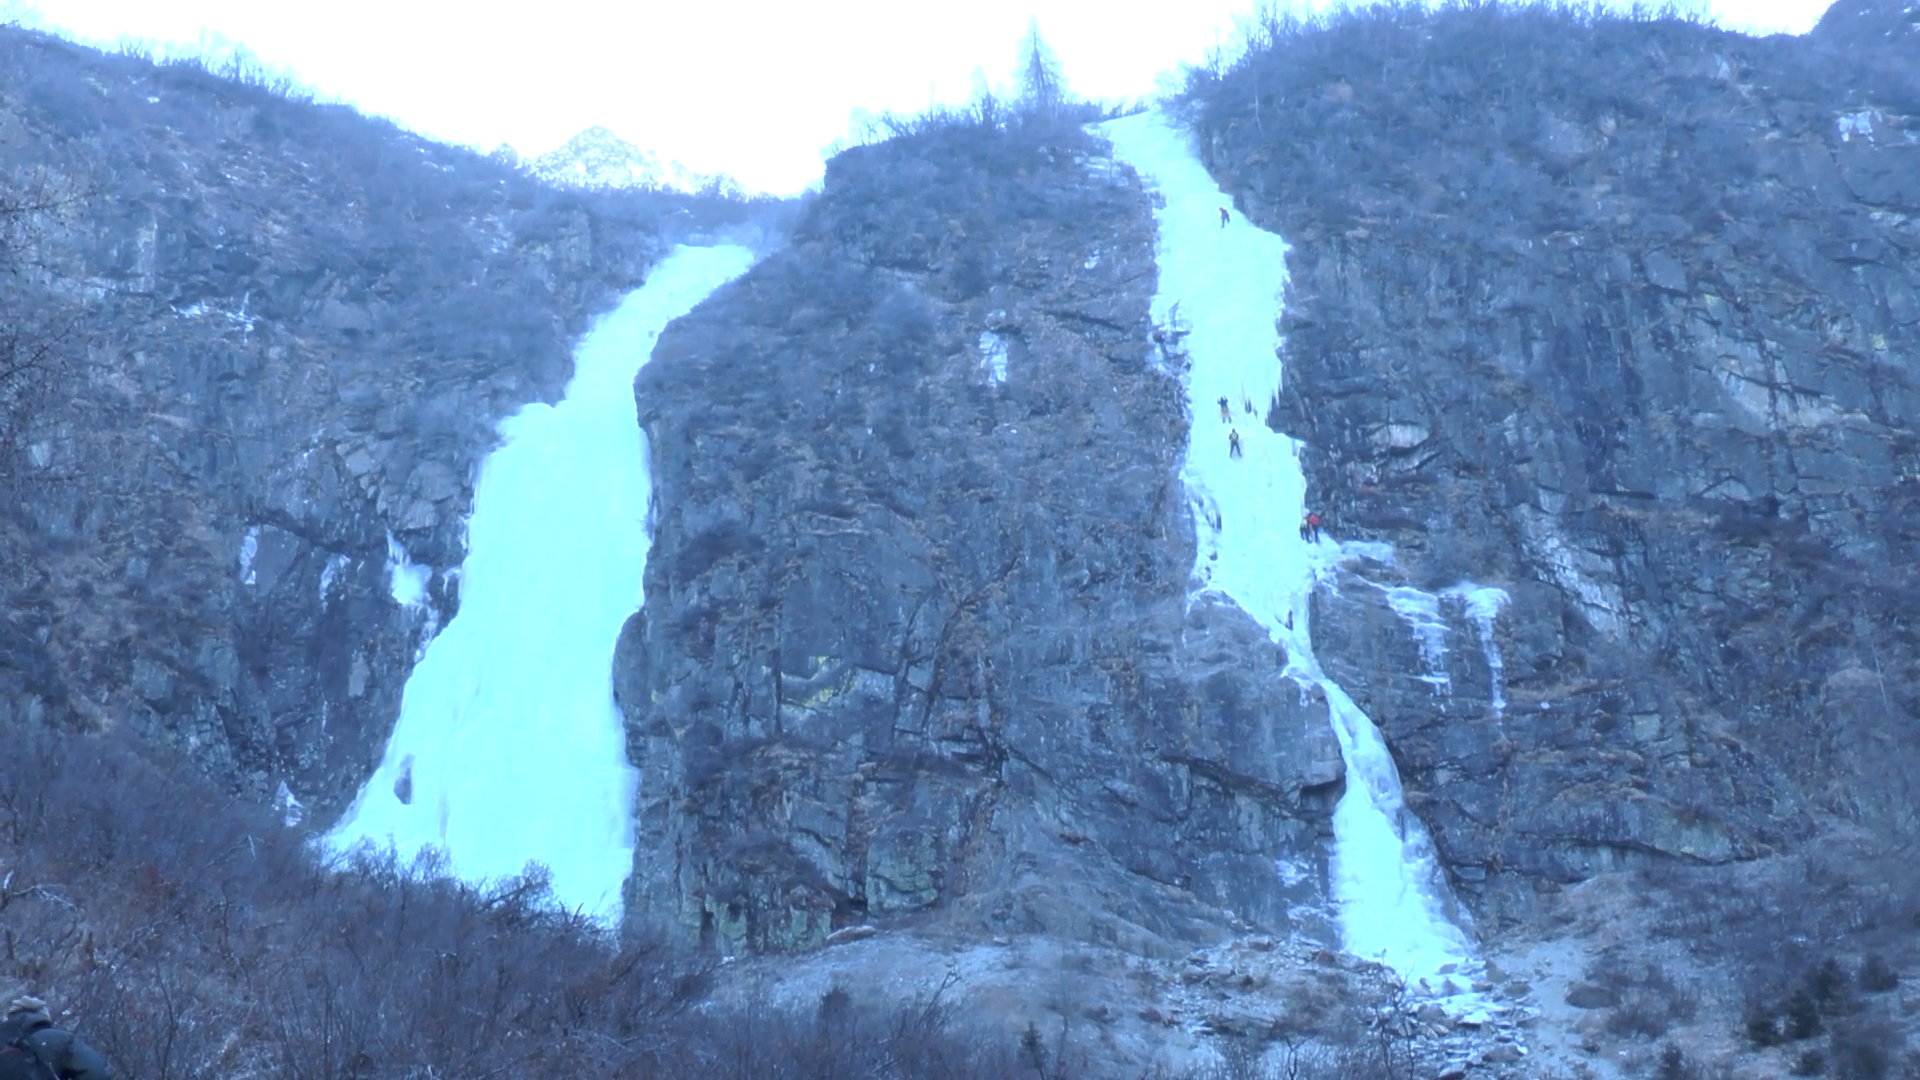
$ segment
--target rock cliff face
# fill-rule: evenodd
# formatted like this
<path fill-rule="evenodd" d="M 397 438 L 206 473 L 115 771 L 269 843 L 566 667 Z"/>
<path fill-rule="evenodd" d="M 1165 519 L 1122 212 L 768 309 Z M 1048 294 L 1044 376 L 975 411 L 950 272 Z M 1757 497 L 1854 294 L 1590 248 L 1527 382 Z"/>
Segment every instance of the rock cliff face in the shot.
<path fill-rule="evenodd" d="M 1183 393 L 1152 353 L 1147 313 L 1155 282 L 1148 195 L 1077 128 L 996 130 L 956 123 L 835 158 L 791 245 L 667 331 L 637 390 L 651 444 L 658 511 L 643 612 L 627 625 L 615 667 L 643 801 L 628 915 L 728 951 L 805 949 L 844 925 L 949 919 L 968 933 L 1044 932 L 1156 954 L 1237 926 L 1286 927 L 1318 894 L 1318 856 L 1341 766 L 1323 707 L 1277 676 L 1285 657 L 1237 610 L 1187 600 L 1194 531 L 1176 473 L 1186 438 Z M 1298 885 L 1275 871 L 1275 859 L 1298 861 Z"/>
<path fill-rule="evenodd" d="M 1387 731 L 1418 811 L 1486 930 L 1536 912 L 1538 893 L 1626 864 L 1731 862 L 1796 847 L 1838 821 L 1910 838 L 1920 794 L 1913 603 L 1920 598 L 1920 383 L 1920 40 L 1908 5 L 1842 6 L 1808 38 L 1753 40 L 1682 23 L 1579 22 L 1543 11 L 1381 12 L 1274 38 L 1188 96 L 1204 155 L 1248 216 L 1293 242 L 1283 393 L 1268 422 L 1303 439 L 1314 505 L 1354 555 L 1314 612 L 1319 659 Z M 656 473 L 646 609 L 625 626 L 613 676 L 642 790 L 628 917 L 724 952 L 805 950 L 861 923 L 1060 936 L 1160 957 L 1237 932 L 1293 930 L 1324 938 L 1327 818 L 1345 780 L 1322 702 L 1279 675 L 1286 657 L 1240 612 L 1190 596 L 1194 527 L 1177 475 L 1187 417 L 1167 353 L 1154 347 L 1151 195 L 1076 127 L 946 121 L 836 158 L 785 247 L 668 331 L 635 390 Z M 39 406 L 0 415 L 7 507 L 0 519 L 0 713 L 132 727 L 263 797 L 283 782 L 327 812 L 347 799 L 377 753 L 419 641 L 450 614 L 472 470 L 502 414 L 559 391 L 570 341 L 684 230 L 759 221 L 751 207 L 676 195 L 550 191 L 502 164 L 248 87 L 6 31 L 0 35 L 0 158 L 14 191 L 49 191 L 4 239 L 24 295 L 72 330 Z"/>
<path fill-rule="evenodd" d="M 570 372 L 569 347 L 590 316 L 636 284 L 664 242 L 656 221 L 685 208 L 712 222 L 742 211 L 673 197 L 558 195 L 490 160 L 419 140 L 339 106 L 314 106 L 188 68 L 107 56 L 25 32 L 0 29 L 0 175 L 22 212 L 10 220 L 11 300 L 30 295 L 40 312 L 9 305 L 5 327 L 50 335 L 58 362 L 33 403 L 0 416 L 6 507 L 0 514 L 0 713 L 132 727 L 262 796 L 284 784 L 325 811 L 341 804 L 377 757 L 417 645 L 457 602 L 440 569 L 460 561 L 474 464 L 494 440 L 494 423 L 526 401 L 554 398 Z M 429 575 L 417 604 L 397 603 L 389 585 L 395 555 Z"/>
<path fill-rule="evenodd" d="M 1190 100 L 1210 166 L 1250 215 L 1293 243 L 1284 346 L 1289 382 L 1269 422 L 1304 439 L 1311 496 L 1342 538 L 1390 542 L 1392 565 L 1358 558 L 1316 609 L 1319 655 L 1387 731 L 1418 806 L 1460 883 L 1485 912 L 1525 914 L 1536 889 L 1651 859 L 1713 864 L 1785 848 L 1840 820 L 1911 838 L 1919 789 L 1914 608 L 1920 547 L 1920 38 L 1909 6 L 1839 5 L 1811 36 L 1755 40 L 1680 22 L 1579 24 L 1545 13 L 1366 14 L 1316 34 L 1286 30 L 1222 77 L 1200 79 Z M 1505 588 L 1512 602 L 1487 620 L 1441 592 L 1466 580 Z"/>

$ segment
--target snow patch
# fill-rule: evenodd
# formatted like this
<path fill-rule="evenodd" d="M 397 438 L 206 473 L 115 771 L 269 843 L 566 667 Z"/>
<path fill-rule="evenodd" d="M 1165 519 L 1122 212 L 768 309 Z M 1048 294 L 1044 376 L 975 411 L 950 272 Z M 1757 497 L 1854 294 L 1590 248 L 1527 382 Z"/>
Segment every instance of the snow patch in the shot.
<path fill-rule="evenodd" d="M 406 549 L 389 530 L 386 536 L 388 555 L 387 567 L 390 596 L 404 608 L 415 609 L 425 605 L 432 571 L 430 567 L 419 565 L 412 562 Z"/>
<path fill-rule="evenodd" d="M 729 175 L 700 173 L 675 160 L 662 161 L 657 155 L 624 140 L 605 127 L 594 126 L 581 131 L 561 147 L 526 162 L 527 171 L 539 179 L 559 187 L 593 190 L 662 189 L 693 193 L 710 191 L 738 196 L 745 192 Z"/>
<path fill-rule="evenodd" d="M 338 578 L 339 573 L 350 565 L 351 560 L 344 554 L 331 555 L 322 570 L 318 585 L 319 600 L 323 609 L 328 605 L 333 582 Z"/>
<path fill-rule="evenodd" d="M 978 347 L 982 357 L 982 366 L 987 369 L 990 380 L 997 384 L 1005 384 L 1008 376 L 1008 350 L 1006 342 L 999 334 L 989 330 L 981 333 L 978 340 Z"/>
<path fill-rule="evenodd" d="M 300 825 L 304 820 L 307 811 L 303 803 L 295 797 L 287 783 L 283 780 L 279 784 L 273 800 L 273 807 L 281 816 L 284 826 L 291 828 Z"/>
<path fill-rule="evenodd" d="M 1856 134 L 1869 142 L 1873 142 L 1874 130 L 1874 121 L 1878 118 L 1875 110 L 1862 110 L 1857 112 L 1841 115 L 1836 122 L 1837 133 L 1843 142 L 1849 142 Z"/>
<path fill-rule="evenodd" d="M 257 556 L 260 530 L 259 526 L 251 526 L 243 537 L 238 554 L 241 583 L 246 586 L 256 585 L 256 575 L 254 571 L 254 562 Z"/>

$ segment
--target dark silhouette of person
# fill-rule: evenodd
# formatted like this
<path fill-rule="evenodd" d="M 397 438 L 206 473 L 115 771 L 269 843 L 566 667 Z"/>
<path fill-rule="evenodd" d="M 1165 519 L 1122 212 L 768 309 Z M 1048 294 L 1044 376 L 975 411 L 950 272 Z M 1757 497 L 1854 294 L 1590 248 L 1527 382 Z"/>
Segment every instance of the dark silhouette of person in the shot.
<path fill-rule="evenodd" d="M 1220 207 L 1219 212 L 1220 226 L 1223 230 L 1230 222 L 1230 215 L 1229 210 L 1225 207 Z"/>
<path fill-rule="evenodd" d="M 1229 440 L 1229 450 L 1231 458 L 1240 458 L 1242 455 L 1242 447 L 1240 437 L 1236 429 L 1230 429 Z"/>
<path fill-rule="evenodd" d="M 21 996 L 13 999 L 0 1026 L 0 1078 L 26 1077 L 43 1078 L 49 1074 L 63 1080 L 112 1080 L 114 1074 L 102 1055 L 72 1033 L 54 1026 L 50 1010 L 43 1000 L 29 996 Z"/>
<path fill-rule="evenodd" d="M 1230 419 L 1230 410 L 1228 398 L 1223 395 L 1218 400 L 1222 421 L 1227 423 Z"/>

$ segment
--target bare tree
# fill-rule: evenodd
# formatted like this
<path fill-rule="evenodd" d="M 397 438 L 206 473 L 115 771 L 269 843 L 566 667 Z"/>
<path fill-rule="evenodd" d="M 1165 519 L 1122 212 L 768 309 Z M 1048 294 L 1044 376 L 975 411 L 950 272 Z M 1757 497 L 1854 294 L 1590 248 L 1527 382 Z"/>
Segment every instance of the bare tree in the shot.
<path fill-rule="evenodd" d="M 1044 120 L 1058 117 L 1069 100 L 1066 83 L 1058 58 L 1041 36 L 1037 18 L 1032 18 L 1022 42 L 1019 75 L 1019 111 L 1027 116 Z"/>

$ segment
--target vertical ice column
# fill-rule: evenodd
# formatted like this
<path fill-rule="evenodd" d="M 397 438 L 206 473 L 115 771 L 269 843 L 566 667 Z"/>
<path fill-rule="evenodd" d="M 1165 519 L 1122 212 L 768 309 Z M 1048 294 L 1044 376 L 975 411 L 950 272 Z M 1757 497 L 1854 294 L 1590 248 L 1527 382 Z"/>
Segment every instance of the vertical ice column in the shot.
<path fill-rule="evenodd" d="M 1510 601 L 1509 594 L 1496 587 L 1484 586 L 1468 581 L 1445 590 L 1442 596 L 1462 601 L 1467 616 L 1474 622 L 1490 673 L 1490 707 L 1496 721 L 1503 718 L 1506 701 L 1504 697 L 1504 659 L 1494 632 L 1494 625 L 1499 613 Z"/>
<path fill-rule="evenodd" d="M 1217 211 L 1230 203 L 1198 161 L 1186 137 L 1154 112 L 1107 123 L 1102 128 L 1119 156 L 1157 188 L 1165 204 L 1157 210 L 1159 287 L 1153 306 L 1155 323 L 1167 324 L 1175 307 L 1186 326 L 1187 386 L 1192 426 L 1182 477 L 1194 506 L 1198 538 L 1195 574 L 1203 589 L 1225 595 L 1264 626 L 1289 652 L 1289 675 L 1324 690 L 1346 768 L 1347 788 L 1334 814 L 1333 884 L 1345 946 L 1356 954 L 1382 961 L 1410 980 L 1433 977 L 1470 958 L 1470 943 L 1445 914 L 1450 898 L 1425 828 L 1405 806 L 1397 771 L 1377 727 L 1319 667 L 1311 650 L 1307 608 L 1316 565 L 1337 556 L 1330 539 L 1311 543 L 1300 535 L 1304 482 L 1293 441 L 1268 429 L 1264 418 L 1281 385 L 1276 323 L 1285 276 L 1285 242 L 1234 217 L 1224 226 Z M 1230 438 L 1237 437 L 1240 453 L 1230 454 Z"/>
<path fill-rule="evenodd" d="M 443 852 L 456 876 L 473 881 L 518 874 L 530 860 L 546 864 L 559 902 L 607 920 L 620 917 L 622 885 L 631 871 L 636 772 L 628 765 L 624 729 L 612 699 L 611 660 L 621 625 L 642 604 L 642 576 L 650 541 L 645 525 L 650 489 L 647 445 L 637 425 L 632 383 L 665 326 L 752 265 L 744 247 L 677 248 L 621 306 L 598 322 L 577 349 L 575 372 L 559 405 L 530 404 L 499 425 L 504 442 L 480 467 L 460 584 L 460 610 L 414 667 L 382 763 L 324 843 L 339 851 L 367 841 L 410 858 L 424 846 Z"/>

